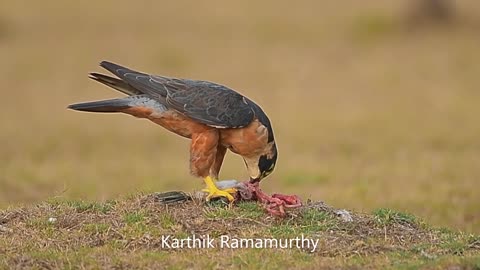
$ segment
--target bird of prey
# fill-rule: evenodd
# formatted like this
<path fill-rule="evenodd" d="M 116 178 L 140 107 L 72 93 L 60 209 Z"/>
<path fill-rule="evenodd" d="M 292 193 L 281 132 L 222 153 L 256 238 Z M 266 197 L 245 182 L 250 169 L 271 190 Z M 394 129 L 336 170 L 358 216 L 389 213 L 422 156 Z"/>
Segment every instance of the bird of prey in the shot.
<path fill-rule="evenodd" d="M 225 187 L 217 184 L 220 169 L 227 149 L 243 157 L 250 179 L 248 187 L 257 186 L 259 182 L 274 170 L 277 159 L 277 150 L 272 127 L 268 117 L 258 105 L 246 97 L 225 86 L 207 81 L 173 78 L 143 73 L 104 60 L 99 65 L 114 74 L 117 78 L 97 73 L 90 73 L 88 77 L 121 92 L 129 96 L 121 98 L 73 104 L 67 107 L 79 111 L 109 113 L 125 113 L 140 118 L 145 118 L 180 136 L 191 139 L 190 152 L 190 172 L 194 176 L 203 178 L 206 185 L 207 200 L 216 197 L 225 197 L 231 202 L 235 200 L 236 189 L 233 185 Z"/>

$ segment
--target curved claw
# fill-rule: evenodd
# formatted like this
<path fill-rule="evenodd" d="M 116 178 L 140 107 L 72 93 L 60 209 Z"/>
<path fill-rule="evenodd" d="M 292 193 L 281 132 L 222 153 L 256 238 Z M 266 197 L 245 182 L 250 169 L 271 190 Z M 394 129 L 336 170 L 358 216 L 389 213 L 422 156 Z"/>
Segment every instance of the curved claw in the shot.
<path fill-rule="evenodd" d="M 204 179 L 205 185 L 206 183 L 206 188 L 201 191 L 203 191 L 208 193 L 207 197 L 206 198 L 207 201 L 210 201 L 211 198 L 220 197 L 226 197 L 231 204 L 235 199 L 232 194 L 234 194 L 237 192 L 235 188 L 227 188 L 223 190 L 219 189 L 215 184 L 214 180 L 209 176 Z"/>
<path fill-rule="evenodd" d="M 205 189 L 201 190 L 208 193 L 208 194 L 206 198 L 207 201 L 210 201 L 210 199 L 218 197 L 226 197 L 230 203 L 234 201 L 234 197 L 230 194 L 232 193 L 236 193 L 236 190 L 234 189 L 221 190 L 217 189 L 218 190 L 212 190 L 207 188 Z"/>

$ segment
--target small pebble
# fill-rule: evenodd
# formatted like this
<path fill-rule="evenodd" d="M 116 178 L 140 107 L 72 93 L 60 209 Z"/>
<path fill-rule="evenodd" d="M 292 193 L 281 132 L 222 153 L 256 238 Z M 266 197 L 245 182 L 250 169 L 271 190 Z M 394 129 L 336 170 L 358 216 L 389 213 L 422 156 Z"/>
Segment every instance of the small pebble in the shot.
<path fill-rule="evenodd" d="M 49 223 L 55 223 L 57 220 L 58 219 L 54 217 L 50 217 L 48 220 Z"/>
<path fill-rule="evenodd" d="M 5 232 L 9 233 L 14 231 L 13 230 L 5 226 L 1 225 L 0 226 L 0 232 Z"/>
<path fill-rule="evenodd" d="M 335 214 L 341 218 L 344 222 L 352 222 L 353 220 L 352 216 L 351 215 L 347 210 L 343 209 L 341 210 L 339 210 L 335 211 Z"/>

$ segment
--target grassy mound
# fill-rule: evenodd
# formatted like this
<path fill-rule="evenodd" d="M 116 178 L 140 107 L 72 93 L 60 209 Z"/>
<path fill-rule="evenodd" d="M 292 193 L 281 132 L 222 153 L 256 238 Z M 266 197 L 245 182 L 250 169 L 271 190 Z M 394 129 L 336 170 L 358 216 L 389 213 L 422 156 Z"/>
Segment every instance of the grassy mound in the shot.
<path fill-rule="evenodd" d="M 11 209 L 0 212 L 0 268 L 109 268 L 130 269 L 142 267 L 179 269 L 188 268 L 200 269 L 233 267 L 265 269 L 322 267 L 327 268 L 434 268 L 459 267 L 469 269 L 480 269 L 480 237 L 446 229 L 433 228 L 411 215 L 387 209 L 379 209 L 370 214 L 351 213 L 346 216 L 321 202 L 309 202 L 303 207 L 290 213 L 286 219 L 278 219 L 265 214 L 261 206 L 252 202 L 243 202 L 230 209 L 220 205 L 206 205 L 196 200 L 172 205 L 160 204 L 154 195 L 138 195 L 127 199 L 101 203 L 56 199 L 35 206 Z M 303 237 L 318 242 L 314 250 L 312 246 L 290 246 L 286 248 L 235 248 L 231 245 L 220 247 L 219 242 L 222 236 L 232 239 L 292 239 Z M 216 241 L 214 248 L 177 248 L 165 246 L 162 237 L 171 239 L 204 238 L 209 237 Z"/>

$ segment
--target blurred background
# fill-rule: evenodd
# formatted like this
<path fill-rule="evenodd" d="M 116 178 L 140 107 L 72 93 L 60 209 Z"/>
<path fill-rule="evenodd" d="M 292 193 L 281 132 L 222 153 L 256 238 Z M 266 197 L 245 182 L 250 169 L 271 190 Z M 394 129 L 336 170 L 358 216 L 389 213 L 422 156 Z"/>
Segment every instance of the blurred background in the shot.
<path fill-rule="evenodd" d="M 218 1 L 98 1 L 93 4 L 86 1 L 2 1 L 0 12 L 0 207 L 38 202 L 56 196 L 97 200 L 116 198 L 143 191 L 197 190 L 203 187 L 202 181 L 191 177 L 188 170 L 189 142 L 147 121 L 124 115 L 87 114 L 65 110 L 67 105 L 76 102 L 116 97 L 120 94 L 87 78 L 87 72 L 102 71 L 97 64 L 102 60 L 109 60 L 142 71 L 176 77 L 209 80 L 226 85 L 246 95 L 262 106 L 273 122 L 279 149 L 279 160 L 274 173 L 263 182 L 266 192 L 297 193 L 305 199 L 322 200 L 335 207 L 368 212 L 375 208 L 386 207 L 413 213 L 438 226 L 450 226 L 471 232 L 480 232 L 480 121 L 480 4 L 477 0 L 331 1 Z M 242 159 L 229 153 L 221 173 L 222 178 L 246 179 L 247 175 Z"/>

